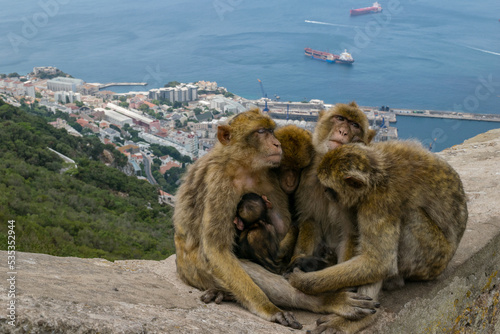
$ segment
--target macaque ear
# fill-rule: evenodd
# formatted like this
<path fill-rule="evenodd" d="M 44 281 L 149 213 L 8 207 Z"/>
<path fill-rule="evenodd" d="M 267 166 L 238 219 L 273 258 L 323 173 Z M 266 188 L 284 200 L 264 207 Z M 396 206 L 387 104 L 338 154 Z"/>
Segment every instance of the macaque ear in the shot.
<path fill-rule="evenodd" d="M 367 142 L 364 144 L 369 144 L 373 139 L 376 136 L 377 132 L 377 131 L 373 129 L 369 129 L 367 133 Z"/>
<path fill-rule="evenodd" d="M 349 103 L 350 106 L 358 108 L 358 106 L 356 102 L 354 101 L 353 101 Z"/>
<path fill-rule="evenodd" d="M 243 231 L 245 228 L 245 226 L 243 222 L 239 217 L 235 217 L 233 222 L 236 226 L 238 230 Z"/>
<path fill-rule="evenodd" d="M 218 128 L 217 133 L 217 137 L 220 143 L 224 144 L 222 145 L 227 145 L 230 143 L 231 135 L 231 127 L 228 125 L 219 125 Z"/>
<path fill-rule="evenodd" d="M 357 189 L 359 189 L 365 186 L 364 182 L 360 179 L 353 176 L 348 176 L 344 178 L 345 183 L 352 188 Z"/>
<path fill-rule="evenodd" d="M 322 118 L 324 116 L 325 112 L 325 110 L 323 109 L 319 111 L 318 114 L 318 120 Z"/>

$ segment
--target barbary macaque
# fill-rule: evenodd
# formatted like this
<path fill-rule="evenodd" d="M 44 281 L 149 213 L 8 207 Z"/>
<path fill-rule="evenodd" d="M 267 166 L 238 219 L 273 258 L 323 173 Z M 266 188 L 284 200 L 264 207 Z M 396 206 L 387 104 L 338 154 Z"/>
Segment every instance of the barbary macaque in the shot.
<path fill-rule="evenodd" d="M 325 194 L 325 188 L 319 181 L 317 175 L 317 168 L 324 155 L 329 151 L 347 143 L 356 142 L 369 144 L 375 135 L 375 131 L 370 129 L 366 115 L 360 110 L 356 103 L 338 104 L 327 111 L 320 112 L 317 125 L 313 135 L 313 141 L 314 155 L 311 163 L 302 172 L 300 182 L 295 195 L 295 202 L 298 219 L 299 232 L 293 258 L 289 270 L 297 266 L 302 269 L 308 261 L 305 257 L 312 259 L 320 257 L 330 264 L 334 264 L 345 259 L 348 255 L 344 246 L 340 244 L 340 231 L 349 231 L 350 226 L 341 226 L 341 222 L 349 222 L 349 213 L 339 207 L 338 203 L 330 201 Z"/>
<path fill-rule="evenodd" d="M 233 252 L 233 245 L 236 232 L 233 223 L 238 202 L 244 194 L 252 192 L 266 196 L 273 205 L 271 212 L 280 218 L 274 227 L 281 240 L 287 232 L 290 224 L 290 216 L 288 209 L 287 195 L 282 191 L 275 174 L 270 169 L 279 167 L 282 155 L 281 145 L 274 135 L 275 122 L 256 108 L 237 115 L 226 124 L 219 125 L 217 137 L 219 141 L 213 149 L 189 168 L 177 193 L 177 200 L 173 218 L 175 230 L 174 238 L 177 258 L 177 271 L 183 281 L 202 290 L 219 291 L 232 295 L 239 303 L 253 313 L 265 319 L 295 328 L 301 328 L 300 324 L 290 312 L 284 312 L 271 302 L 264 292 L 251 279 Z"/>
<path fill-rule="evenodd" d="M 273 206 L 267 211 L 278 218 L 273 223 L 277 236 L 281 241 L 290 229 L 290 214 L 288 210 L 288 196 L 281 188 L 277 170 L 281 161 L 282 153 L 281 145 L 273 133 L 275 122 L 256 108 L 235 116 L 227 124 L 219 125 L 218 132 L 219 143 L 209 152 L 189 168 L 178 191 L 174 217 L 177 272 L 181 279 L 188 284 L 205 291 L 201 299 L 207 302 L 233 298 L 251 312 L 265 319 L 294 328 L 302 328 L 291 312 L 282 311 L 276 305 L 291 308 L 299 308 L 322 313 L 334 313 L 348 319 L 360 319 L 375 312 L 378 303 L 370 298 L 348 290 L 342 290 L 317 296 L 307 295 L 294 288 L 280 275 L 272 273 L 256 263 L 238 259 L 233 251 L 236 230 L 234 224 L 238 203 L 245 193 L 255 193 L 266 197 Z"/>
<path fill-rule="evenodd" d="M 261 196 L 254 193 L 248 193 L 243 196 L 237 207 L 237 214 L 234 221 L 237 229 L 235 252 L 238 258 L 247 259 L 260 264 L 270 271 L 275 272 L 279 271 L 277 258 L 279 246 L 279 242 L 276 230 L 273 224 L 273 218 L 269 212 L 272 206 L 266 196 Z"/>
<path fill-rule="evenodd" d="M 341 231 L 341 245 L 353 245 L 350 256 L 340 263 L 312 273 L 304 273 L 297 269 L 287 277 L 293 286 L 308 294 L 318 294 L 353 286 L 371 285 L 375 287 L 371 297 L 375 298 L 383 282 L 390 287 L 402 287 L 405 280 L 431 280 L 436 278 L 444 271 L 455 252 L 466 228 L 468 213 L 465 193 L 459 175 L 447 162 L 422 147 L 418 142 L 390 141 L 368 145 L 350 144 L 340 146 L 324 155 L 318 167 L 317 176 L 332 202 L 338 203 L 352 213 L 351 220 L 353 228 L 348 231 Z M 349 332 L 355 332 L 370 323 L 370 316 L 358 322 L 341 321 L 337 315 L 320 319 L 320 329 L 346 326 Z"/>

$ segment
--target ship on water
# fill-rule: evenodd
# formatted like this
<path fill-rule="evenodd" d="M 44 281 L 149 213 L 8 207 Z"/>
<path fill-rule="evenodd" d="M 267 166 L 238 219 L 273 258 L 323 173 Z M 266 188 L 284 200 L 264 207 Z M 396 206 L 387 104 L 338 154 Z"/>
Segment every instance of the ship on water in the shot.
<path fill-rule="evenodd" d="M 372 6 L 370 7 L 361 8 L 357 9 L 351 9 L 350 11 L 350 15 L 353 16 L 362 15 L 364 14 L 377 13 L 382 11 L 382 7 L 381 6 L 378 2 L 374 2 Z"/>
<path fill-rule="evenodd" d="M 339 55 L 338 55 L 331 53 L 322 51 L 314 50 L 310 48 L 305 48 L 305 55 L 314 59 L 325 61 L 331 63 L 348 64 L 352 64 L 354 61 L 352 55 L 345 50 Z"/>

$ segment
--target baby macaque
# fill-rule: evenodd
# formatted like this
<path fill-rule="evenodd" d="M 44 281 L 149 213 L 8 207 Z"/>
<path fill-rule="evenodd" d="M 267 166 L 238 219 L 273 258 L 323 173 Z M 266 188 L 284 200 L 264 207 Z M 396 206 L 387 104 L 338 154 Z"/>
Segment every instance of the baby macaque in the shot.
<path fill-rule="evenodd" d="M 272 206 L 266 196 L 261 196 L 255 193 L 247 193 L 242 198 L 237 207 L 236 217 L 234 221 L 238 232 L 236 240 L 235 254 L 240 258 L 248 259 L 261 265 L 271 271 L 276 271 L 278 266 L 275 259 L 279 246 L 279 241 L 270 211 Z"/>

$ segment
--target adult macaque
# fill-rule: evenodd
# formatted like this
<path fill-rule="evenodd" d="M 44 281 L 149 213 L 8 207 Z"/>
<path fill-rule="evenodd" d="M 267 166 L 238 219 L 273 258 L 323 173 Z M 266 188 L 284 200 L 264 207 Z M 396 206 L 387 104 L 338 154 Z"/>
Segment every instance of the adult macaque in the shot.
<path fill-rule="evenodd" d="M 203 290 L 218 290 L 230 294 L 249 311 L 265 319 L 295 328 L 302 327 L 290 312 L 284 312 L 272 303 L 266 295 L 252 280 L 242 267 L 232 250 L 235 236 L 234 219 L 238 202 L 244 194 L 251 192 L 266 196 L 273 205 L 272 212 L 281 219 L 275 226 L 277 234 L 282 238 L 287 232 L 290 222 L 287 199 L 271 169 L 279 166 L 282 154 L 281 145 L 273 133 L 276 124 L 269 117 L 255 109 L 237 115 L 227 124 L 218 126 L 218 143 L 210 152 L 201 158 L 188 170 L 178 191 L 176 206 L 173 218 L 175 229 L 175 242 L 177 258 L 177 270 L 182 280 L 188 284 Z"/>
<path fill-rule="evenodd" d="M 413 142 L 390 141 L 367 146 L 355 144 L 343 145 L 326 154 L 318 167 L 318 178 L 327 191 L 332 201 L 339 203 L 353 213 L 353 228 L 348 231 L 341 231 L 342 245 L 354 245 L 352 255 L 346 261 L 313 273 L 303 273 L 296 269 L 288 278 L 293 286 L 308 294 L 317 294 L 352 286 L 372 284 L 380 289 L 383 280 L 393 287 L 404 285 L 404 279 L 419 280 L 432 280 L 442 273 L 454 254 L 465 230 L 468 217 L 466 198 L 460 178 L 454 169 L 442 159 L 424 149 L 421 145 Z M 341 321 L 337 316 L 327 317 L 320 320 L 318 331 L 328 328 L 340 328 L 349 333 L 362 329 L 370 322 L 370 316 L 358 322 Z"/>
<path fill-rule="evenodd" d="M 332 264 L 342 261 L 350 255 L 346 254 L 346 247 L 340 244 L 340 231 L 350 231 L 348 212 L 339 207 L 338 203 L 330 201 L 325 194 L 325 188 L 319 181 L 317 177 L 317 168 L 324 155 L 329 151 L 342 145 L 354 142 L 361 142 L 367 144 L 373 139 L 375 132 L 370 130 L 367 117 L 358 107 L 355 102 L 348 104 L 338 104 L 329 110 L 320 112 L 317 125 L 313 135 L 314 156 L 310 165 L 303 170 L 298 188 L 296 192 L 296 208 L 298 217 L 299 233 L 292 262 L 291 269 L 295 266 L 303 267 L 304 257 L 316 256 L 323 259 Z M 344 221 L 346 226 L 341 226 Z"/>
<path fill-rule="evenodd" d="M 317 169 L 325 154 L 340 146 L 354 142 L 369 144 L 375 135 L 375 131 L 370 129 L 367 117 L 359 108 L 356 103 L 338 104 L 327 111 L 320 112 L 317 125 L 313 134 L 314 155 L 311 164 L 302 171 L 300 182 L 295 194 L 295 206 L 299 231 L 293 257 L 289 269 L 296 267 L 308 272 L 308 268 L 322 267 L 345 261 L 353 256 L 354 245 L 348 243 L 342 237 L 343 233 L 351 234 L 354 227 L 352 213 L 344 208 L 340 203 L 329 199 L 325 192 L 326 188 L 321 184 L 317 176 Z M 370 314 L 360 319 L 351 319 L 337 312 L 333 312 L 328 323 L 317 327 L 315 332 L 320 333 L 327 328 L 348 332 L 356 326 L 360 327 L 373 321 L 375 314 Z M 359 293 L 373 298 L 377 297 L 378 287 L 374 285 L 369 285 L 358 288 Z M 335 317 L 336 321 L 331 320 Z"/>

